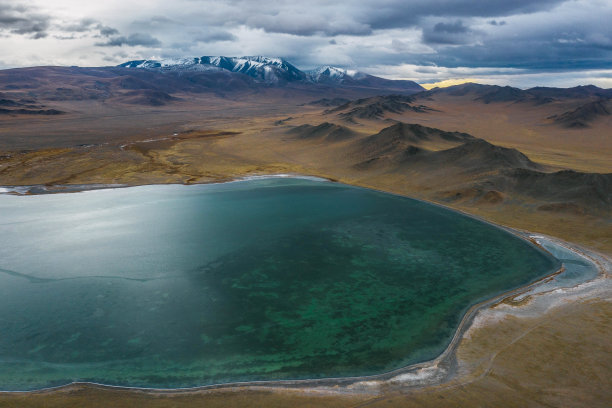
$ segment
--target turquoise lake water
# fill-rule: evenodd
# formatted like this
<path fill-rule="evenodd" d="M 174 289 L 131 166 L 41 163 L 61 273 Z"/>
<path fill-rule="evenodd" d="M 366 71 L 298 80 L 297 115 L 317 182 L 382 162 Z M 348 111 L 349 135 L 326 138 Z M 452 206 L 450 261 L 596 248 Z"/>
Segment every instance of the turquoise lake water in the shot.
<path fill-rule="evenodd" d="M 547 274 L 559 265 L 556 260 L 506 232 L 463 215 L 419 201 L 335 183 L 292 178 L 276 178 L 197 186 L 165 185 L 34 196 L 0 195 L 0 390 L 26 390 L 84 381 L 126 386 L 175 388 L 236 381 L 311 378 L 374 374 L 436 357 L 447 345 L 468 306 Z"/>

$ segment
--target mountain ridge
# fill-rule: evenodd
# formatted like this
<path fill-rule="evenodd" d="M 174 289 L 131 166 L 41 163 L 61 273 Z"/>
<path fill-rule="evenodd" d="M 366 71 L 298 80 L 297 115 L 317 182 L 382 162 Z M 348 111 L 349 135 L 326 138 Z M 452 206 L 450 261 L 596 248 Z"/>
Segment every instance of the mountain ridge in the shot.
<path fill-rule="evenodd" d="M 529 102 L 535 104 L 545 104 L 556 100 L 590 98 L 608 98 L 612 97 L 612 89 L 606 89 L 591 85 L 579 86 L 567 88 L 541 87 L 535 87 L 524 89 L 508 86 L 491 85 L 472 82 L 468 82 L 462 84 L 439 88 L 437 87 L 427 90 L 415 95 L 415 97 L 430 97 L 439 94 L 444 94 L 456 97 L 464 97 L 468 96 L 472 97 L 474 101 L 479 101 L 485 104 L 500 102 Z"/>
<path fill-rule="evenodd" d="M 407 80 L 391 80 L 374 76 L 363 72 L 328 65 L 324 65 L 314 69 L 304 71 L 282 58 L 277 57 L 255 56 L 229 57 L 223 56 L 204 56 L 200 57 L 165 59 L 156 60 L 152 59 L 128 61 L 117 66 L 118 68 L 143 69 L 164 72 L 181 72 L 215 70 L 220 70 L 247 75 L 259 82 L 270 84 L 278 84 L 286 82 L 301 82 L 337 86 L 380 88 L 393 88 L 410 92 L 420 92 L 425 89 L 415 82 Z"/>

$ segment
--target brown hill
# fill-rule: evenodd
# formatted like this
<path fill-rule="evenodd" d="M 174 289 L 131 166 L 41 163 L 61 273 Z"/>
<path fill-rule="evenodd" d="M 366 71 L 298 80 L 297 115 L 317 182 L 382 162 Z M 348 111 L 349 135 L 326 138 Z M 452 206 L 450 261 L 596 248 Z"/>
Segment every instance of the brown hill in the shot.
<path fill-rule="evenodd" d="M 438 167 L 453 167 L 469 173 L 490 172 L 509 169 L 542 169 L 540 165 L 531 161 L 528 157 L 516 149 L 501 147 L 490 143 L 482 139 L 478 139 L 474 138 L 459 146 L 450 149 L 433 152 L 422 158 L 430 165 Z"/>
<path fill-rule="evenodd" d="M 55 115 L 60 115 L 66 112 L 54 109 L 26 109 L 22 108 L 16 109 L 10 109 L 0 108 L 0 115 L 48 115 L 46 116 Z"/>
<path fill-rule="evenodd" d="M 337 97 L 335 98 L 324 98 L 320 99 L 307 103 L 307 105 L 318 106 L 331 107 L 335 107 L 346 104 L 350 102 L 351 101 L 345 98 Z"/>
<path fill-rule="evenodd" d="M 314 125 L 306 124 L 298 126 L 287 131 L 287 133 L 299 139 L 308 140 L 313 140 L 335 142 L 349 139 L 355 136 L 357 133 L 346 127 L 328 122 L 325 122 L 318 125 Z"/>
<path fill-rule="evenodd" d="M 536 87 L 525 90 L 508 86 L 487 85 L 474 83 L 466 83 L 444 88 L 436 88 L 416 94 L 414 98 L 430 98 L 439 95 L 446 95 L 454 97 L 466 97 L 472 100 L 481 102 L 485 104 L 498 103 L 528 103 L 536 105 L 541 105 L 556 101 L 561 101 L 573 99 L 582 99 L 586 100 L 596 98 L 607 98 L 612 97 L 612 89 L 603 89 L 592 85 L 567 88 Z"/>
<path fill-rule="evenodd" d="M 566 170 L 548 173 L 522 168 L 505 172 L 497 178 L 492 181 L 507 190 L 557 204 L 556 206 L 548 206 L 549 210 L 580 207 L 611 210 L 612 206 L 612 173 L 607 174 L 578 172 L 571 170 Z"/>
<path fill-rule="evenodd" d="M 475 138 L 467 133 L 457 132 L 449 132 L 434 128 L 424 126 L 417 124 L 408 124 L 401 122 L 397 123 L 384 129 L 377 134 L 372 136 L 370 140 L 376 140 L 380 142 L 400 140 L 415 143 L 419 143 L 425 141 L 433 141 L 440 140 L 452 142 L 466 142 Z"/>
<path fill-rule="evenodd" d="M 139 105 L 158 106 L 162 106 L 167 104 L 176 99 L 170 95 L 164 92 L 156 90 L 146 89 L 138 89 L 127 92 L 123 95 L 122 102 L 127 103 Z"/>
<path fill-rule="evenodd" d="M 396 108 L 400 108 L 406 105 L 410 105 L 414 100 L 412 97 L 404 95 L 389 95 L 385 96 L 378 96 L 363 98 L 351 101 L 349 101 L 334 108 L 327 110 L 323 113 L 328 114 L 341 112 L 360 107 L 366 106 L 377 103 L 388 103 L 390 107 Z"/>
<path fill-rule="evenodd" d="M 391 174 L 402 172 L 408 173 L 413 181 L 439 191 L 438 196 L 446 201 L 469 200 L 478 205 L 495 205 L 503 202 L 509 196 L 539 203 L 538 211 L 567 212 L 578 214 L 596 213 L 600 211 L 609 212 L 612 208 L 612 174 L 586 173 L 567 170 L 547 173 L 545 167 L 532 161 L 519 150 L 493 145 L 487 141 L 459 133 L 468 141 L 450 149 L 434 151 L 424 149 L 418 146 L 419 138 L 409 137 L 400 143 L 398 138 L 379 138 L 378 150 L 365 160 L 358 162 L 354 167 L 358 170 L 366 171 L 374 169 Z M 427 131 L 441 136 L 446 133 L 436 129 L 426 128 Z M 361 142 L 374 140 L 372 135 Z"/>
<path fill-rule="evenodd" d="M 390 157 L 397 168 L 416 170 L 424 174 L 438 178 L 439 182 L 444 183 L 444 179 L 469 176 L 468 180 L 475 180 L 484 175 L 496 174 L 503 170 L 526 169 L 542 169 L 540 165 L 531 161 L 527 156 L 517 150 L 494 145 L 482 139 L 473 138 L 458 146 L 443 150 L 432 151 L 413 145 L 409 145 L 391 152 L 375 155 L 364 162 L 357 164 L 362 168 L 367 164 L 371 166 L 375 163 L 389 162 Z"/>
<path fill-rule="evenodd" d="M 350 99 L 399 91 L 389 85 L 398 86 L 406 91 L 415 92 L 422 89 L 419 85 L 410 91 L 402 81 L 377 80 L 373 81 L 360 81 L 359 86 L 350 84 L 334 86 L 303 81 L 271 83 L 263 83 L 246 74 L 224 70 L 154 70 L 117 67 L 58 67 L 46 66 L 0 70 L 0 90 L 10 94 L 10 99 L 31 98 L 37 101 L 76 101 L 99 100 L 109 103 L 114 102 L 157 106 L 160 102 L 167 103 L 172 100 L 164 97 L 150 97 L 145 91 L 161 93 L 173 96 L 178 93 L 185 94 L 195 94 L 209 93 L 222 97 L 231 97 L 259 94 L 283 95 L 287 98 L 312 100 L 314 96 L 327 99 L 329 104 L 344 103 Z M 133 91 L 140 91 L 145 97 L 135 99 Z M 333 98 L 346 98 L 342 102 Z"/>
<path fill-rule="evenodd" d="M 418 146 L 421 138 L 408 133 L 406 138 L 399 137 L 403 132 L 390 132 L 388 128 L 359 142 L 361 147 L 370 147 L 369 156 L 355 164 L 354 168 L 365 173 L 374 172 L 391 175 L 399 173 L 409 174 L 411 182 L 437 192 L 436 196 L 444 201 L 470 203 L 474 205 L 499 205 L 509 197 L 539 204 L 535 207 L 539 211 L 571 213 L 583 215 L 588 214 L 608 213 L 612 208 L 612 174 L 586 173 L 569 170 L 547 173 L 545 167 L 532 161 L 518 150 L 494 145 L 484 140 L 464 134 L 451 133 L 466 142 L 446 150 L 431 151 Z M 443 137 L 447 132 L 425 127 L 426 132 Z"/>
<path fill-rule="evenodd" d="M 408 124 L 399 122 L 382 130 L 378 133 L 355 142 L 352 155 L 360 160 L 357 166 L 363 168 L 375 165 L 390 164 L 400 165 L 407 162 L 416 162 L 416 156 L 427 156 L 432 153 L 426 148 L 431 145 L 442 144 L 448 147 L 448 144 L 459 144 L 475 139 L 470 134 L 456 132 L 448 132 L 438 129 L 415 124 Z"/>
<path fill-rule="evenodd" d="M 528 89 L 527 92 L 542 98 L 551 98 L 560 100 L 565 99 L 581 99 L 594 97 L 601 98 L 612 97 L 612 89 L 603 89 L 593 85 L 587 85 L 585 86 L 578 86 L 570 88 L 537 87 Z"/>
<path fill-rule="evenodd" d="M 528 102 L 544 103 L 550 101 L 539 97 L 521 89 L 508 86 L 486 85 L 474 83 L 467 83 L 443 88 L 435 88 L 425 92 L 416 95 L 414 96 L 429 97 L 441 94 L 456 97 L 469 97 L 469 99 L 487 104 L 501 102 Z"/>
<path fill-rule="evenodd" d="M 335 108 L 327 110 L 323 113 L 328 114 L 336 113 L 340 117 L 345 120 L 352 122 L 356 119 L 381 119 L 388 113 L 393 113 L 397 114 L 409 111 L 422 113 L 434 110 L 424 105 L 413 105 L 414 99 L 408 96 L 402 95 L 387 95 L 385 96 L 380 96 L 360 99 L 346 103 Z"/>
<path fill-rule="evenodd" d="M 589 123 L 602 116 L 610 116 L 612 109 L 610 106 L 610 100 L 600 99 L 582 105 L 573 110 L 562 113 L 562 114 L 550 116 L 549 119 L 552 119 L 555 123 L 567 128 L 575 128 L 577 129 L 589 127 Z"/>

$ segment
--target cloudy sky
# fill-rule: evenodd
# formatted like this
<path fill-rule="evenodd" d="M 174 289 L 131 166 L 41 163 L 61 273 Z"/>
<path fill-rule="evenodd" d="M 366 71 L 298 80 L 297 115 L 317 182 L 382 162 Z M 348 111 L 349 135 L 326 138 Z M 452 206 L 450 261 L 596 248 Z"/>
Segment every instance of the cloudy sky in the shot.
<path fill-rule="evenodd" d="M 263 55 L 284 57 L 303 70 L 325 64 L 354 68 L 373 74 L 395 79 L 411 79 L 423 83 L 467 78 L 485 83 L 508 84 L 521 87 L 541 85 L 568 86 L 591 83 L 604 87 L 612 87 L 612 0 L 339 0 L 335 1 L 235 0 L 28 0 L 0 0 L 0 68 L 40 65 L 70 65 L 89 66 L 112 65 L 134 59 L 215 55 Z"/>

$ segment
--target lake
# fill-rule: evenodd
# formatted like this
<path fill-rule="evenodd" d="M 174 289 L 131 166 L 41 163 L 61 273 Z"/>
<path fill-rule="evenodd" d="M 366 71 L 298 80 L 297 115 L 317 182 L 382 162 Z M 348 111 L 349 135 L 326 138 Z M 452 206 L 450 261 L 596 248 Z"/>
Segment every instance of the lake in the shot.
<path fill-rule="evenodd" d="M 177 388 L 238 381 L 313 378 L 375 374 L 436 357 L 446 348 L 466 310 L 473 304 L 546 275 L 559 266 L 558 261 L 532 245 L 496 227 L 434 205 L 402 197 L 336 183 L 296 178 L 270 178 L 209 185 L 161 185 L 30 196 L 0 195 L 0 390 L 29 390 L 81 381 L 137 387 Z"/>

